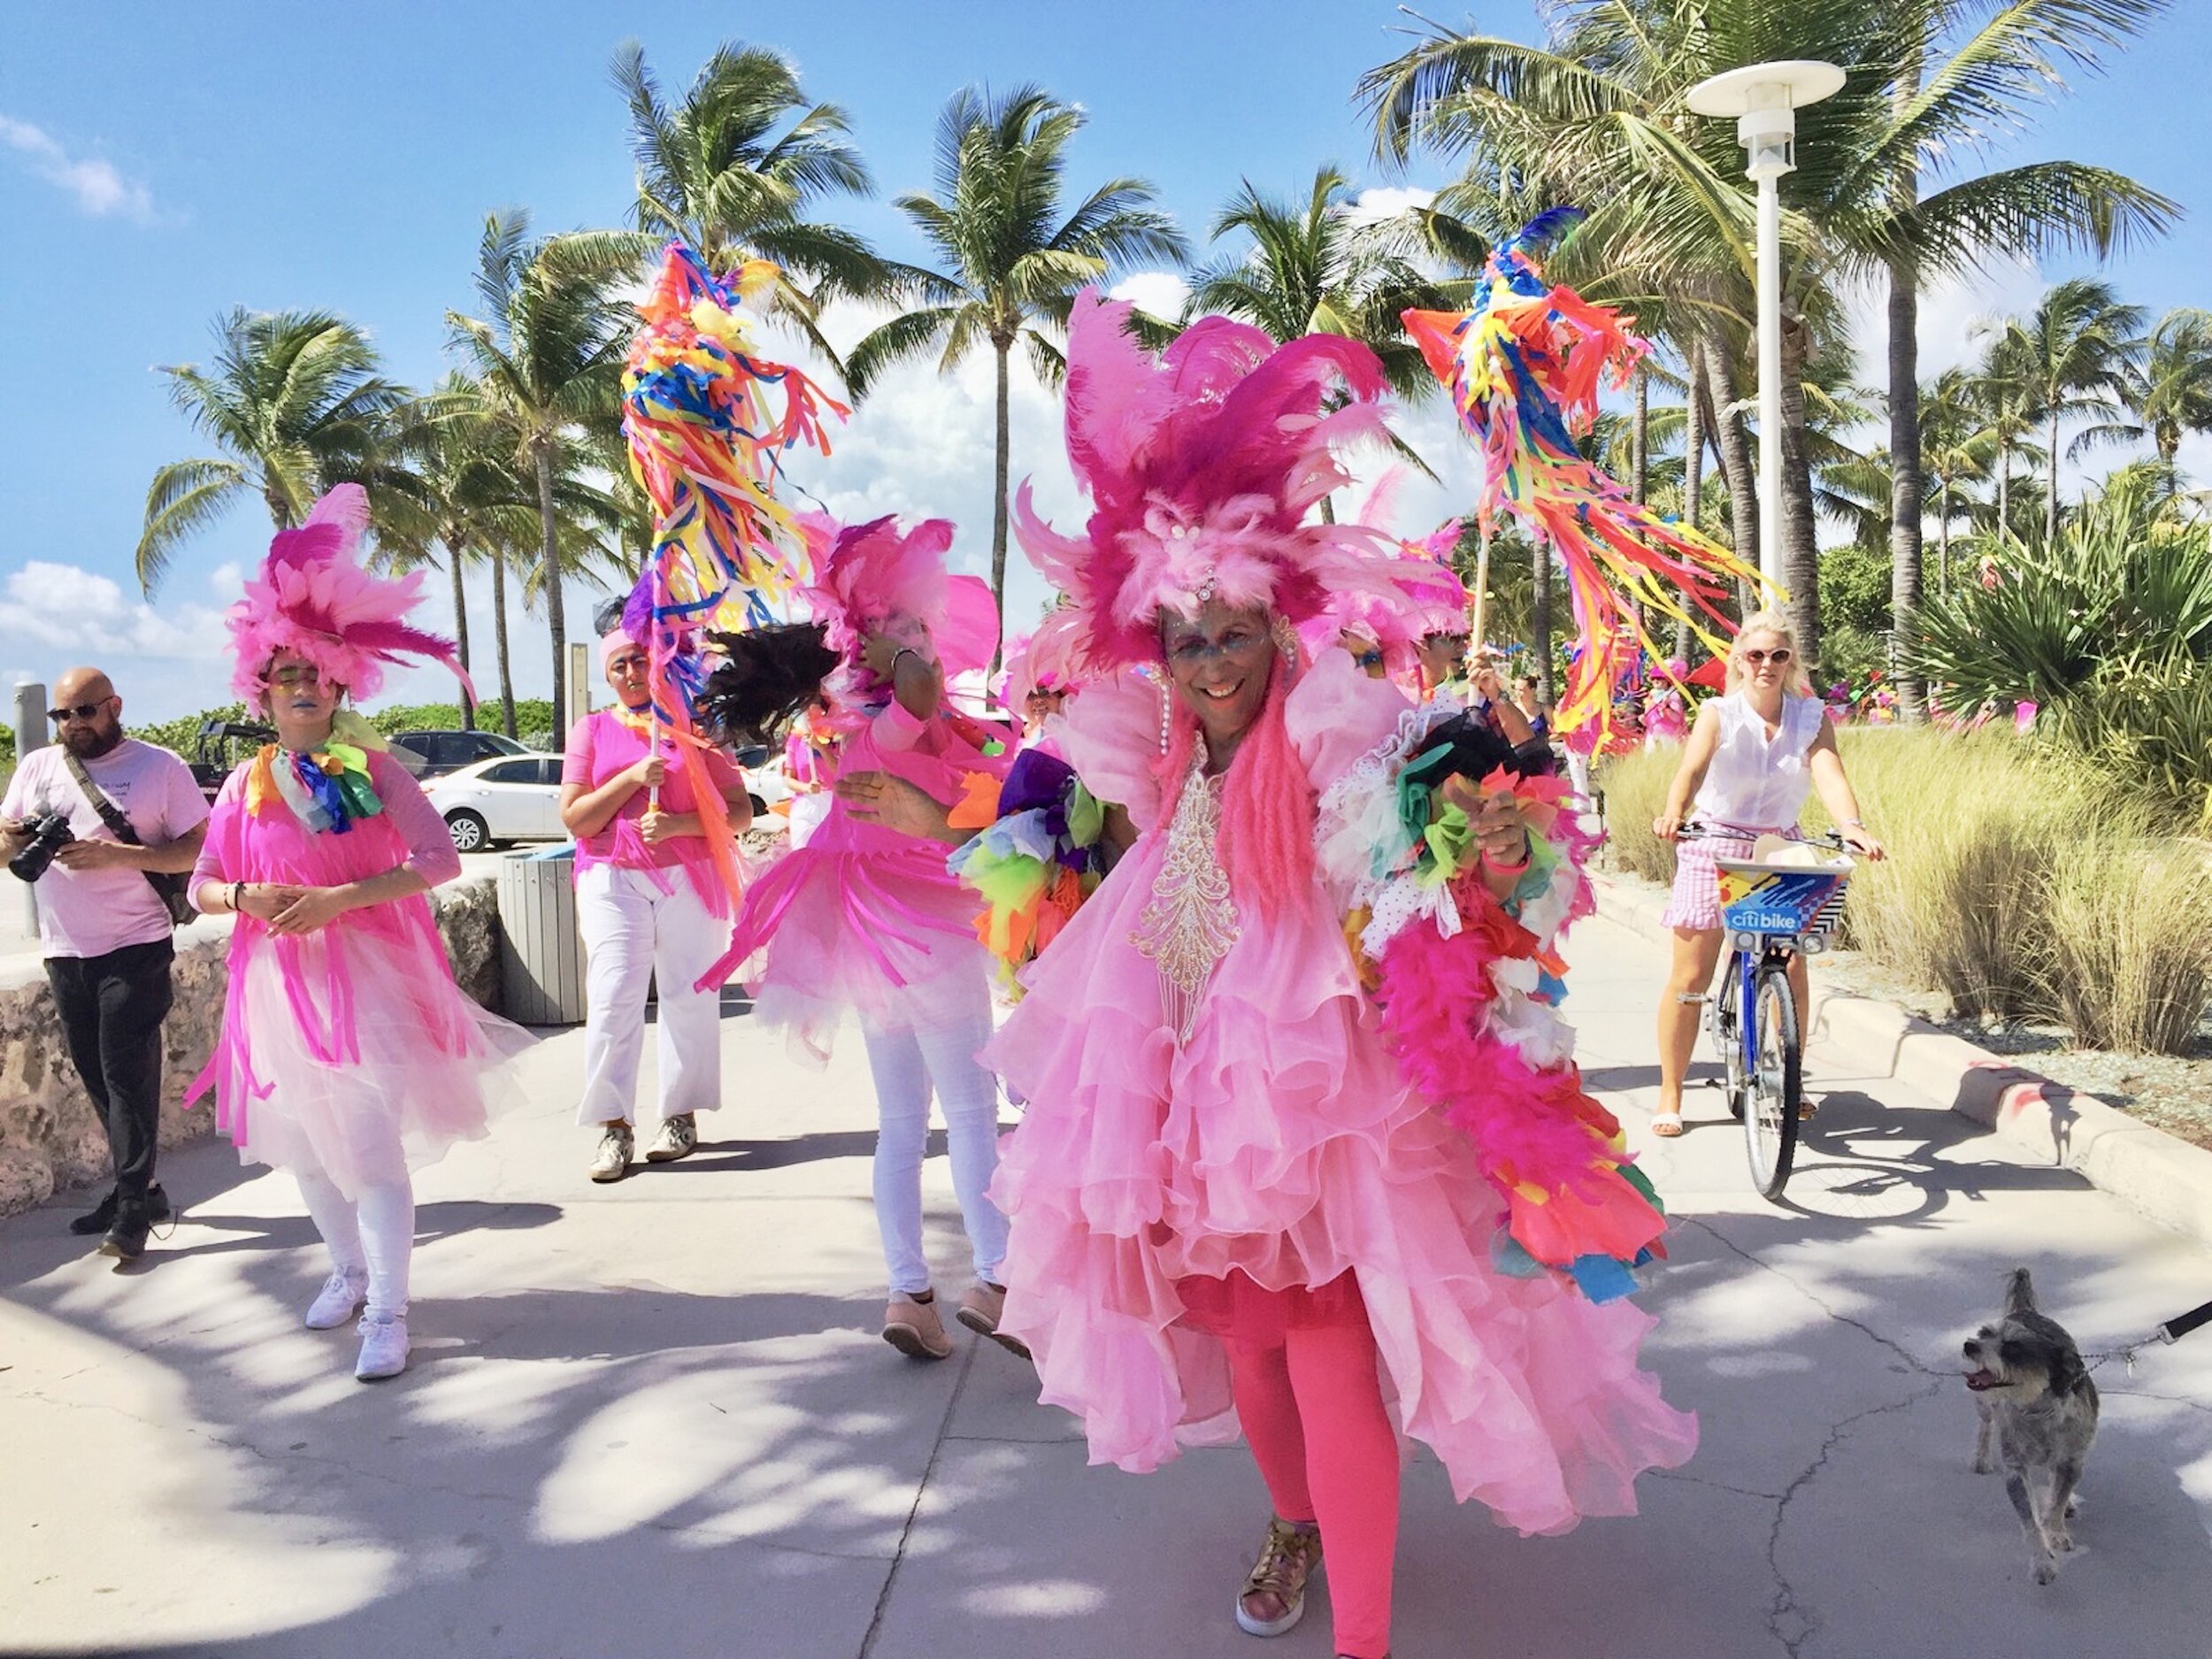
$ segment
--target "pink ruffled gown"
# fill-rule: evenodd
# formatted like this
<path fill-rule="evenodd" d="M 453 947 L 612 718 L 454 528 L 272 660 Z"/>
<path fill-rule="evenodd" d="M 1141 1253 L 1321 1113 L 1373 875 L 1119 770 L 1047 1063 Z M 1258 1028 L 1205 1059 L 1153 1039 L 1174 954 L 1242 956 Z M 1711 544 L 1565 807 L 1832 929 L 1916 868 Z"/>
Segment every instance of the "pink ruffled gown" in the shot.
<path fill-rule="evenodd" d="M 1093 1462 L 1150 1471 L 1188 1443 L 1220 1442 L 1236 1433 L 1222 1333 L 1264 1336 L 1267 1325 L 1369 1322 L 1402 1428 L 1437 1451 L 1461 1500 L 1479 1499 L 1524 1534 L 1563 1532 L 1586 1516 L 1632 1514 L 1637 1473 L 1686 1462 L 1696 1444 L 1694 1419 L 1665 1405 L 1636 1352 L 1654 1318 L 1623 1301 L 1596 1307 L 1551 1278 L 1516 1279 L 1493 1269 L 1489 1249 L 1503 1213 L 1463 1135 L 1409 1091 L 1356 975 L 1334 899 L 1319 885 L 1286 915 L 1263 918 L 1230 896 L 1211 916 L 1234 935 L 1194 997 L 1187 1037 L 1179 1042 L 1163 987 L 1162 902 L 1206 907 L 1217 787 L 1194 779 L 1171 826 L 1153 823 L 1025 979 L 1027 988 L 985 1057 L 1032 1106 L 1005 1149 L 992 1195 L 1011 1220 L 1004 1325 L 1035 1352 L 1044 1397 L 1082 1418 Z M 1288 695 L 1288 731 L 1317 788 L 1391 734 L 1405 699 L 1329 652 Z M 1158 735 L 1156 697 L 1093 692 L 1076 703 L 1065 728 L 1071 757 L 1093 792 L 1128 802 L 1141 826 L 1159 797 L 1146 768 Z"/>
<path fill-rule="evenodd" d="M 280 935 L 250 915 L 235 918 L 228 953 L 229 989 L 221 1033 L 207 1066 L 188 1092 L 187 1102 L 213 1089 L 219 1124 L 242 1159 L 327 1177 L 348 1199 L 435 1161 L 454 1141 L 481 1138 L 488 1122 L 484 1073 L 527 1043 L 527 1033 L 481 1009 L 457 987 L 427 897 L 417 895 L 349 911 L 315 933 Z M 209 881 L 330 886 L 369 878 L 409 862 L 435 882 L 459 872 L 444 826 L 403 769 L 386 754 L 368 755 L 369 781 L 385 809 L 341 833 L 311 831 L 280 801 L 257 815 L 245 803 L 250 761 L 228 778 L 215 803 L 192 886 Z"/>
<path fill-rule="evenodd" d="M 855 818 L 840 800 L 804 844 L 787 853 L 750 887 L 741 908 L 731 948 L 702 982 L 719 985 L 764 949 L 765 964 L 750 983 L 757 1020 L 788 1030 L 801 1053 L 826 1060 L 838 1019 L 849 1010 L 879 1032 L 926 1031 L 968 1017 L 984 994 L 988 960 L 974 933 L 975 898 L 946 867 L 943 845 Z M 957 801 L 968 773 L 1003 774 L 1010 755 L 987 755 L 983 746 L 993 734 L 977 723 L 948 710 L 922 722 L 894 701 L 844 741 L 839 772 L 890 772 L 944 803 Z"/>

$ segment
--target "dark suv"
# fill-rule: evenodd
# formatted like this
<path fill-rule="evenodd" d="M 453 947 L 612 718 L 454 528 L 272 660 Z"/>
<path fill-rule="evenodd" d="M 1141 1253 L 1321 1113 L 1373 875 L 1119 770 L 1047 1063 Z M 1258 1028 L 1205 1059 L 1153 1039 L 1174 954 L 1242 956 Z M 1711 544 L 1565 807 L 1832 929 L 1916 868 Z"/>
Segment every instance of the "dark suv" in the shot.
<path fill-rule="evenodd" d="M 394 745 L 410 751 L 424 762 L 419 775 L 426 778 L 442 776 L 475 763 L 504 756 L 527 756 L 534 752 L 524 745 L 500 733 L 479 730 L 432 730 L 398 733 L 390 740 Z"/>

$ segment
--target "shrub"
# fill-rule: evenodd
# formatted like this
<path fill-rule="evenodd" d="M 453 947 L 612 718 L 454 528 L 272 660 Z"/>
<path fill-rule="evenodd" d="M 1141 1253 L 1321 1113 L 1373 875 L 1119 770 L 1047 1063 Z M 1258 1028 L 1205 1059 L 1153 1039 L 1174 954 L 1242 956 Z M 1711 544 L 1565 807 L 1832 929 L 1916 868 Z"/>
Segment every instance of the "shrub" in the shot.
<path fill-rule="evenodd" d="M 2200 841 L 2120 839 L 2101 833 L 2074 842 L 2059 859 L 2048 895 L 2050 953 L 2041 967 L 2053 1005 L 2078 1043 L 2089 1047 L 2171 1054 L 2190 1053 L 2212 989 L 2212 933 L 2203 919 L 2212 910 L 2212 850 Z"/>

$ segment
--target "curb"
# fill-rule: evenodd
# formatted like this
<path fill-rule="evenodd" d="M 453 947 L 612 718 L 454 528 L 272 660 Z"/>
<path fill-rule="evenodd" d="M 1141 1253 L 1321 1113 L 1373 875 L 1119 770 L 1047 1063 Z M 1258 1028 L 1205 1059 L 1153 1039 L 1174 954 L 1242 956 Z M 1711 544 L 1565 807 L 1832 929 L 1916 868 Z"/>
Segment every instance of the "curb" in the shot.
<path fill-rule="evenodd" d="M 1864 1056 L 1870 1074 L 1888 1077 L 1990 1129 L 2012 1146 L 2047 1164 L 2071 1171 L 2158 1225 L 2212 1247 L 2212 1153 L 1881 1002 L 1839 993 L 1816 998 L 1811 1033 Z M 1648 885 L 1593 872 L 1601 915 L 1647 937 L 1663 940 L 1663 895 Z"/>

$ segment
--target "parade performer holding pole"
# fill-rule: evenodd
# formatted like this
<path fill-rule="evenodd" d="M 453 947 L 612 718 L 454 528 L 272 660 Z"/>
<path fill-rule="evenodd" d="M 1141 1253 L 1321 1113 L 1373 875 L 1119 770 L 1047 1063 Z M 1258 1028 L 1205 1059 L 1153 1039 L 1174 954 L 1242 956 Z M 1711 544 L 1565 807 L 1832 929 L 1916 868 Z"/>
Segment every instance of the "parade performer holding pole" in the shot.
<path fill-rule="evenodd" d="M 577 1122 L 600 1130 L 588 1172 L 602 1184 L 624 1179 L 634 1157 L 634 1097 L 649 989 L 658 984 L 659 1131 L 645 1158 L 661 1164 L 686 1158 L 697 1147 L 697 1113 L 719 1108 L 719 990 L 696 983 L 726 946 L 741 883 L 735 837 L 749 825 L 749 798 L 736 766 L 696 731 L 692 709 L 707 672 L 695 647 L 702 626 L 735 627 L 768 619 L 803 569 L 791 516 L 772 493 L 784 450 L 803 442 L 826 452 L 824 412 L 844 413 L 796 371 L 756 353 L 741 305 L 773 279 L 775 268 L 755 261 L 718 279 L 685 247 L 672 244 L 641 311 L 643 324 L 625 362 L 622 419 L 634 476 L 657 511 L 654 545 L 616 626 L 601 639 L 601 659 L 618 703 L 579 719 L 564 745 L 562 819 L 575 839 L 578 923 L 588 956 L 585 1075 Z"/>
<path fill-rule="evenodd" d="M 1446 1101 L 1424 1098 L 1408 1074 L 1468 1031 L 1444 1068 L 1463 1061 L 1501 979 L 1538 990 L 1541 960 L 1494 898 L 1465 903 L 1482 932 L 1469 1002 L 1386 1028 L 1346 941 L 1346 883 L 1315 843 L 1364 836 L 1358 872 L 1404 879 L 1402 903 L 1432 930 L 1472 882 L 1518 889 L 1534 866 L 1558 921 L 1557 856 L 1540 858 L 1506 779 L 1446 814 L 1433 778 L 1402 809 L 1397 773 L 1446 707 L 1424 711 L 1332 649 L 1308 666 L 1294 632 L 1338 594 L 1382 591 L 1390 580 L 1388 539 L 1360 527 L 1308 521 L 1321 495 L 1345 481 L 1332 446 L 1379 432 L 1381 368 L 1364 346 L 1326 334 L 1278 346 L 1256 328 L 1210 317 L 1188 328 L 1156 364 L 1125 332 L 1130 307 L 1082 296 L 1071 320 L 1066 428 L 1071 461 L 1094 506 L 1083 534 L 1056 534 L 1019 501 L 1024 545 L 1069 600 L 1087 674 L 1149 664 L 1153 676 L 1091 682 L 1061 721 L 1069 759 L 1094 793 L 1125 802 L 1139 834 L 1100 886 L 1024 974 L 1026 992 L 987 1052 L 1029 1107 L 993 1188 L 1011 1222 L 1004 1328 L 1034 1350 L 1045 1398 L 1080 1417 L 1094 1460 L 1141 1472 L 1242 1427 L 1275 1508 L 1256 1565 L 1233 1601 L 1240 1628 L 1271 1636 L 1294 1624 L 1325 1546 L 1338 1654 L 1380 1659 L 1388 1652 L 1401 1458 L 1393 1418 L 1438 1452 L 1461 1499 L 1479 1499 L 1524 1532 L 1563 1532 L 1585 1516 L 1632 1513 L 1636 1473 L 1688 1457 L 1695 1425 L 1663 1403 L 1635 1352 L 1652 1320 L 1618 1296 L 1664 1225 L 1559 1057 L 1560 1033 L 1532 1056 L 1494 1041 Z M 1491 1084 L 1514 1092 L 1494 1145 L 1479 1097 Z"/>
<path fill-rule="evenodd" d="M 398 1374 L 409 1359 L 408 1301 L 414 1210 L 410 1172 L 486 1128 L 485 1072 L 523 1041 L 523 1033 L 480 1010 L 457 987 L 426 892 L 459 874 L 459 861 L 441 818 L 373 730 L 344 701 L 376 691 L 387 665 L 422 656 L 459 670 L 450 642 L 407 626 L 422 578 L 379 579 L 358 563 L 369 505 L 358 485 L 341 485 L 320 501 L 300 529 L 282 531 L 227 619 L 235 658 L 232 687 L 273 722 L 278 738 L 229 777 L 216 801 L 190 890 L 202 911 L 234 913 L 224 1024 L 215 1051 L 186 1100 L 210 1091 L 241 1158 L 291 1169 L 334 1267 L 305 1317 L 310 1329 L 336 1328 L 365 1306 L 356 1377 L 367 1381 Z"/>

